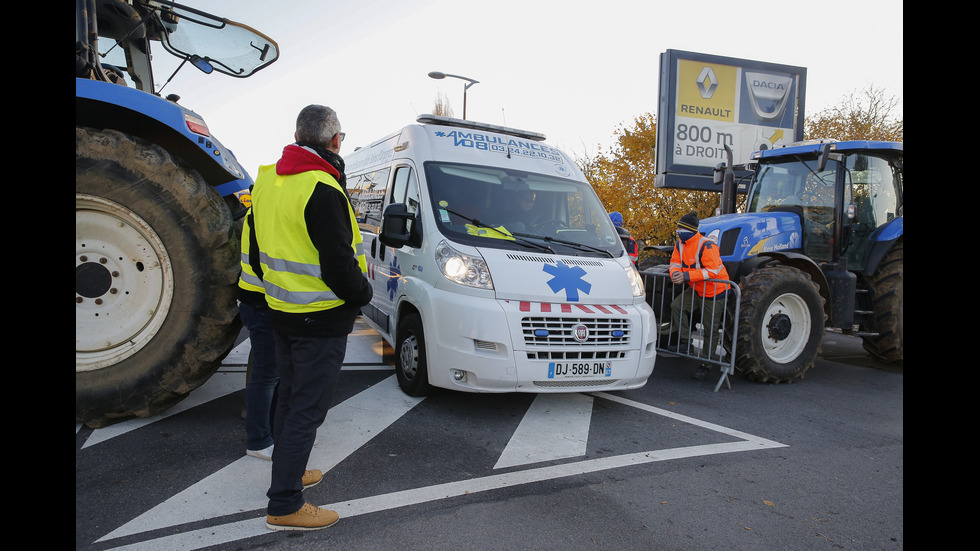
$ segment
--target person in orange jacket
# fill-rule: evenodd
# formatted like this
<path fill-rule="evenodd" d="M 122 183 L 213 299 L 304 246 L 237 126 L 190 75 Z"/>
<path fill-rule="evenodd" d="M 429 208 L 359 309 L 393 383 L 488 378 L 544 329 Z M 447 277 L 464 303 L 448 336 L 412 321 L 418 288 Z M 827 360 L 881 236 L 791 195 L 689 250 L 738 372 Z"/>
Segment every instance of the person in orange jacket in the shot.
<path fill-rule="evenodd" d="M 673 300 L 671 306 L 671 321 L 669 333 L 677 335 L 678 343 L 669 345 L 668 349 L 680 352 L 690 353 L 690 336 L 693 324 L 692 313 L 699 313 L 704 331 L 704 338 L 699 356 L 709 358 L 715 353 L 717 333 L 725 313 L 728 283 L 708 280 L 729 280 L 729 276 L 720 256 L 720 251 L 716 243 L 699 232 L 699 220 L 695 211 L 681 217 L 677 223 L 678 241 L 673 249 L 669 269 L 671 281 L 679 285 L 685 284 L 685 290 Z M 710 369 L 702 362 L 693 376 L 697 379 L 704 379 Z"/>

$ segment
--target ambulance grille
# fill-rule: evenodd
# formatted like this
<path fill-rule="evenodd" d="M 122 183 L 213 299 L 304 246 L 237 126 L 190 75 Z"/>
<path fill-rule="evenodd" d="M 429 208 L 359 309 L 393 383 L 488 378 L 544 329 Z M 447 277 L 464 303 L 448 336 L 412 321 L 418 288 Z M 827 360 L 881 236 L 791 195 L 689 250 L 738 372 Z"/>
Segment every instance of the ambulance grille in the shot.
<path fill-rule="evenodd" d="M 605 360 L 626 358 L 631 335 L 630 319 L 622 318 L 561 317 L 542 317 L 522 317 L 522 331 L 528 359 L 549 360 Z M 583 343 L 574 338 L 576 328 L 583 324 L 588 330 L 588 337 Z"/>
<path fill-rule="evenodd" d="M 556 388 L 592 387 L 613 385 L 619 382 L 619 379 L 599 379 L 597 380 L 580 380 L 558 381 L 543 380 L 541 381 L 533 381 L 534 385 L 539 387 Z"/>
<path fill-rule="evenodd" d="M 551 258 L 539 256 L 531 254 L 525 254 L 509 253 L 506 255 L 508 259 L 529 262 L 537 262 L 551 264 L 557 263 Z M 579 258 L 563 258 L 559 260 L 567 265 L 599 266 L 603 266 L 603 262 L 598 260 L 594 260 Z"/>

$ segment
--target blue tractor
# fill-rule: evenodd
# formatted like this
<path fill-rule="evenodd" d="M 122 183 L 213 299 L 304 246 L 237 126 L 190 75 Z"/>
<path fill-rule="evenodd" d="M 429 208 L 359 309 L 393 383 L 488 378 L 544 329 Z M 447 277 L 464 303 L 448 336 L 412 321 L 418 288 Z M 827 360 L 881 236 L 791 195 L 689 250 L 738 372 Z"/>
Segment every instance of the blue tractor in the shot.
<path fill-rule="evenodd" d="M 730 278 L 741 286 L 741 304 L 735 347 L 735 369 L 752 381 L 779 383 L 800 379 L 813 364 L 826 328 L 861 337 L 865 349 L 879 362 L 903 362 L 903 143 L 867 141 L 818 141 L 756 152 L 738 176 L 747 178 L 744 212 L 735 214 L 737 193 L 735 168 L 730 161 L 715 170 L 715 182 L 723 184 L 720 215 L 702 220 L 700 231 L 716 239 Z"/>
<path fill-rule="evenodd" d="M 180 105 L 177 96 L 160 97 L 151 65 L 151 44 L 177 57 L 164 77 L 189 63 L 205 73 L 217 72 L 241 78 L 249 76 L 279 58 L 276 42 L 246 26 L 168 1 L 144 0 L 76 0 L 76 421 L 97 428 L 125 418 L 151 416 L 173 405 L 209 378 L 229 352 L 240 331 L 236 298 L 240 251 L 239 222 L 249 200 L 250 177 L 227 148 L 213 136 L 201 116 Z"/>

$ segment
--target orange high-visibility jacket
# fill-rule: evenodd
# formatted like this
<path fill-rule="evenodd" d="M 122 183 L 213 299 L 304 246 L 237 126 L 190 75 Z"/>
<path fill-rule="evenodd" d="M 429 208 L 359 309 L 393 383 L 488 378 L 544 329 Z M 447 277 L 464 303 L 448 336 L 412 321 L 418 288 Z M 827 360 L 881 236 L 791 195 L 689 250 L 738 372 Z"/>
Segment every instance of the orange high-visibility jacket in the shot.
<path fill-rule="evenodd" d="M 710 279 L 730 280 L 727 271 L 721 260 L 718 245 L 698 232 L 685 242 L 678 242 L 674 248 L 670 263 L 670 274 L 678 270 L 686 274 L 688 282 L 701 297 L 711 297 L 724 292 L 729 288 L 729 284 L 704 281 Z"/>

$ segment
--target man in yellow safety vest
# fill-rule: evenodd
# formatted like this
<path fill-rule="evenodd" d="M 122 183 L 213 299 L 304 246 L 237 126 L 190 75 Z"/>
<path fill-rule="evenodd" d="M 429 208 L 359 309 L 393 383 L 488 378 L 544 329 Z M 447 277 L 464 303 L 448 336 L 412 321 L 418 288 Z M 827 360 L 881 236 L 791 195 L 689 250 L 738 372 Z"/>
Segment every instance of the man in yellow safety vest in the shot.
<path fill-rule="evenodd" d="M 250 265 L 263 283 L 275 337 L 279 384 L 273 431 L 272 478 L 268 492 L 267 527 L 276 530 L 312 530 L 326 527 L 338 521 L 338 514 L 305 502 L 302 491 L 322 480 L 322 471 L 306 469 L 317 431 L 326 416 L 345 355 L 347 341 L 360 307 L 369 303 L 374 291 L 365 276 L 367 269 L 357 221 L 345 188 L 344 162 L 339 153 L 344 135 L 335 111 L 322 105 L 309 105 L 297 117 L 295 143 L 285 147 L 277 164 L 260 167 L 252 195 Z"/>

